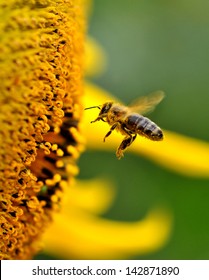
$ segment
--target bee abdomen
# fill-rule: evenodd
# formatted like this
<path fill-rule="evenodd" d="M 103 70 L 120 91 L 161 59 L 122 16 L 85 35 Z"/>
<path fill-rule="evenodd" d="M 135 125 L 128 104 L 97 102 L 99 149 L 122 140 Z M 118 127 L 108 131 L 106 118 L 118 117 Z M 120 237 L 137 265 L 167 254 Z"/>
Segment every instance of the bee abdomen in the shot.
<path fill-rule="evenodd" d="M 152 140 L 158 141 L 163 139 L 163 134 L 161 129 L 153 122 L 149 119 L 141 115 L 137 114 L 132 114 L 128 116 L 126 124 L 128 129 L 138 134 L 146 137 Z"/>

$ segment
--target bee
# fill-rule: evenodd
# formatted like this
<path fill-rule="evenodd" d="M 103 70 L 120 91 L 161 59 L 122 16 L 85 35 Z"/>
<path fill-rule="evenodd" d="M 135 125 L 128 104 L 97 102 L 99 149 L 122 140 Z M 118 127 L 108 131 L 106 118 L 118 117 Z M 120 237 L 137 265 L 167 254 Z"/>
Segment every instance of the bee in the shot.
<path fill-rule="evenodd" d="M 156 92 L 152 93 L 147 96 L 143 96 L 138 99 L 128 106 L 118 103 L 111 101 L 107 102 L 102 105 L 85 108 L 85 110 L 94 108 L 98 108 L 100 111 L 98 117 L 94 120 L 90 122 L 93 123 L 97 121 L 101 121 L 106 122 L 111 126 L 110 129 L 105 136 L 103 140 L 105 142 L 106 138 L 110 136 L 115 129 L 125 136 L 118 148 L 117 147 L 116 154 L 117 158 L 120 159 L 124 156 L 123 154 L 124 150 L 132 144 L 136 138 L 137 134 L 145 137 L 149 139 L 154 141 L 158 141 L 163 140 L 163 133 L 160 127 L 148 118 L 141 115 L 153 110 L 155 106 L 161 102 L 165 95 L 161 90 Z"/>

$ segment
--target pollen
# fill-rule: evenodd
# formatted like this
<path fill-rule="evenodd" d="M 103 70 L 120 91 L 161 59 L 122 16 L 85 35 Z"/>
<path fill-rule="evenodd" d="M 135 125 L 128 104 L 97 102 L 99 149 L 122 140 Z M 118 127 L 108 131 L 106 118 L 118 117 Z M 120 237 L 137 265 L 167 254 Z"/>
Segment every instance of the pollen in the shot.
<path fill-rule="evenodd" d="M 79 156 L 79 152 L 74 146 L 70 145 L 67 147 L 67 149 L 68 153 L 72 155 L 73 157 L 77 159 Z"/>
<path fill-rule="evenodd" d="M 70 1 L 58 0 L 41 1 L 37 0 L 1 0 L 0 7 L 0 75 L 1 79 L 0 88 L 0 140 L 1 144 L 0 159 L 0 259 L 31 259 L 39 249 L 37 242 L 45 229 L 53 218 L 53 212 L 58 209 L 62 199 L 63 190 L 78 172 L 76 160 L 84 147 L 84 143 L 79 126 L 83 108 L 81 102 L 83 91 L 82 83 L 83 71 L 83 47 L 85 28 L 85 0 L 74 0 Z M 75 148 L 74 152 L 67 151 L 70 144 Z M 74 133 L 70 132 L 72 127 Z"/>
<path fill-rule="evenodd" d="M 56 156 L 62 157 L 64 155 L 64 151 L 63 153 L 62 149 L 57 149 L 56 154 L 58 155 Z"/>

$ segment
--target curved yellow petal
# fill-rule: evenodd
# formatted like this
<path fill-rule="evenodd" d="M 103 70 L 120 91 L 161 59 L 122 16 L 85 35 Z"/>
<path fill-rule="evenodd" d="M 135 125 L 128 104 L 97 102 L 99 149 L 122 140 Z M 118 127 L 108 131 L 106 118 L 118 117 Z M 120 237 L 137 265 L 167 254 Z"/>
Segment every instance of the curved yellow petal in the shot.
<path fill-rule="evenodd" d="M 164 245 L 170 235 L 171 225 L 171 217 L 163 212 L 158 212 L 157 210 L 148 214 L 142 221 L 132 222 L 125 222 L 113 221 L 88 215 L 83 216 L 82 225 L 86 229 L 86 233 L 83 237 L 79 239 L 79 246 L 76 247 L 73 253 L 81 255 L 85 258 L 107 259 L 124 258 L 130 258 L 131 255 L 148 253 L 158 249 Z"/>
<path fill-rule="evenodd" d="M 201 140 L 185 136 L 174 132 L 168 131 L 164 131 L 165 137 L 164 141 L 156 143 L 155 142 L 145 143 L 149 140 L 140 141 L 139 146 L 137 142 L 130 150 L 135 153 L 142 154 L 146 156 L 165 167 L 184 175 L 198 177 L 209 178 L 209 143 Z"/>
<path fill-rule="evenodd" d="M 73 187 L 72 185 L 69 192 L 66 191 L 66 194 L 63 200 L 63 206 L 65 213 L 71 212 L 73 207 L 75 209 L 77 208 L 84 211 L 90 212 L 94 214 L 101 214 L 105 212 L 109 207 L 112 203 L 115 197 L 115 187 L 111 182 L 104 179 L 95 178 L 90 180 L 77 180 Z"/>
<path fill-rule="evenodd" d="M 143 220 L 131 222 L 127 222 L 115 221 L 96 216 L 93 212 L 98 212 L 108 207 L 113 197 L 110 191 L 110 183 L 103 180 L 96 179 L 91 182 L 88 182 L 86 187 L 84 182 L 81 186 L 74 186 L 78 189 L 77 193 L 70 188 L 66 193 L 66 198 L 63 204 L 62 210 L 54 216 L 54 222 L 48 229 L 43 238 L 46 252 L 53 254 L 62 258 L 93 259 L 108 259 L 127 258 L 134 254 L 144 254 L 156 250 L 165 244 L 169 237 L 171 230 L 172 218 L 169 211 L 156 210 L 150 211 Z M 81 188 L 87 188 L 87 191 L 82 194 L 83 197 L 77 205 L 78 195 L 82 193 Z M 96 199 L 89 201 L 95 206 L 91 207 L 84 202 L 94 195 Z M 82 201 L 87 208 L 80 207 Z M 98 207 L 100 202 L 103 207 Z M 107 188 L 106 195 L 104 189 Z M 92 184 L 91 188 L 88 184 Z M 94 188 L 98 188 L 97 192 Z M 88 207 L 90 211 L 86 211 Z"/>
<path fill-rule="evenodd" d="M 208 162 L 209 156 L 209 143 L 200 140 L 185 136 L 172 132 L 164 130 L 165 138 L 163 141 L 158 142 L 154 142 L 142 137 L 136 137 L 138 138 L 127 151 L 139 154 L 147 157 L 167 168 L 184 175 L 198 177 L 202 177 L 209 178 L 209 166 Z M 85 111 L 83 123 L 83 129 L 87 139 L 87 147 L 100 150 L 111 150 L 115 151 L 122 139 L 122 134 L 114 132 L 104 143 L 103 141 L 104 135 L 108 132 L 109 128 L 108 124 L 101 122 L 89 123 L 97 117 L 99 110 L 97 109 L 93 109 L 91 110 Z M 88 107 L 96 105 L 100 105 L 109 100 L 116 100 L 116 98 L 110 95 L 108 92 L 101 89 L 86 82 L 85 89 L 86 94 L 85 99 L 85 107 Z"/>
<path fill-rule="evenodd" d="M 63 258 L 92 259 L 118 259 L 127 258 L 134 254 L 145 254 L 157 250 L 165 244 L 170 236 L 172 219 L 170 215 L 162 211 L 154 210 L 147 215 L 142 221 L 132 222 L 125 222 L 113 221 L 97 217 L 87 213 L 77 211 L 69 216 L 61 215 L 56 215 L 54 222 L 46 233 L 44 240 L 47 252 L 51 253 L 55 253 Z"/>
<path fill-rule="evenodd" d="M 84 63 L 85 68 L 84 68 L 86 77 L 87 76 L 97 76 L 101 74 L 105 70 L 106 66 L 106 62 L 107 60 L 106 55 L 103 49 L 98 42 L 94 39 L 90 37 L 87 37 L 85 45 L 85 65 Z"/>

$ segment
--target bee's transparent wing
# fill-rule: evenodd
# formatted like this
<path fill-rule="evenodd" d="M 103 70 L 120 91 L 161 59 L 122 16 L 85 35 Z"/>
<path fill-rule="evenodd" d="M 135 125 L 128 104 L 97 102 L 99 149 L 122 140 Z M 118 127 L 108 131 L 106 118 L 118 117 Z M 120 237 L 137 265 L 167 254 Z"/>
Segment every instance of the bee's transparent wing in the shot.
<path fill-rule="evenodd" d="M 132 112 L 136 112 L 142 114 L 144 114 L 150 112 L 154 109 L 156 105 L 160 103 L 165 96 L 165 93 L 162 91 L 157 91 L 152 93 L 151 93 L 146 96 L 144 96 L 140 97 L 133 102 L 128 106 L 129 108 Z"/>

